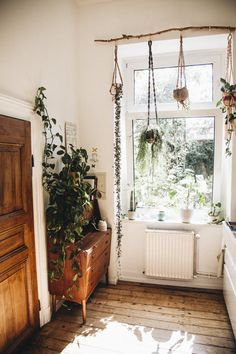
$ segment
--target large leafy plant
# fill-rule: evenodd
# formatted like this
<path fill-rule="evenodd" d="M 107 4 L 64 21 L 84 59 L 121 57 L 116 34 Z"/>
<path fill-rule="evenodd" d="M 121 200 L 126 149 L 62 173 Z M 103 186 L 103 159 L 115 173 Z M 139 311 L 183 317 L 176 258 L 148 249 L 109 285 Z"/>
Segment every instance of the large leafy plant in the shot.
<path fill-rule="evenodd" d="M 56 131 L 56 119 L 49 116 L 45 103 L 46 98 L 44 86 L 37 89 L 34 111 L 41 117 L 43 124 L 43 132 L 45 140 L 43 158 L 43 184 L 44 188 L 48 193 L 48 206 L 46 210 L 46 225 L 47 235 L 49 242 L 50 251 L 54 256 L 49 265 L 49 276 L 52 281 L 60 279 L 64 273 L 64 267 L 66 258 L 70 258 L 74 275 L 72 283 L 67 291 L 70 296 L 72 286 L 78 286 L 78 279 L 80 275 L 79 253 L 80 249 L 80 241 L 84 237 L 83 228 L 88 222 L 86 215 L 90 207 L 91 209 L 90 197 L 93 192 L 90 185 L 83 180 L 90 168 L 87 163 L 88 157 L 86 150 L 81 148 L 77 149 L 71 145 L 68 153 L 63 143 L 63 139 L 61 134 Z"/>

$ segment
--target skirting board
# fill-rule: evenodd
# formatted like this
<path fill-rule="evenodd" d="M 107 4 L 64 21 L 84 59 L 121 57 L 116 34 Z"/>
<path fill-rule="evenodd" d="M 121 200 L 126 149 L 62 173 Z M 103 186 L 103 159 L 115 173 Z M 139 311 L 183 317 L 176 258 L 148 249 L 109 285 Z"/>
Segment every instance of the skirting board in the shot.
<path fill-rule="evenodd" d="M 166 285 L 174 286 L 187 287 L 193 288 L 212 289 L 220 289 L 220 291 L 223 287 L 223 279 L 214 277 L 198 275 L 192 280 L 188 281 L 171 280 L 167 280 L 155 278 L 145 277 L 147 276 L 141 276 L 137 274 L 133 273 L 126 273 L 119 276 L 119 280 L 126 281 L 145 283 L 149 284 Z"/>

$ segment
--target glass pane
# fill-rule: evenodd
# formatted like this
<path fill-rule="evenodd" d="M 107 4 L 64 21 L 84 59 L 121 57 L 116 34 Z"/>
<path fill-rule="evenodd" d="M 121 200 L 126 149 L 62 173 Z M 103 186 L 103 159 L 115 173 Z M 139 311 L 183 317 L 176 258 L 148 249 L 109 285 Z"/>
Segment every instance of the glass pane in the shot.
<path fill-rule="evenodd" d="M 189 207 L 199 208 L 203 206 L 209 207 L 212 200 L 213 177 L 214 165 L 214 117 L 200 117 L 196 118 L 174 118 L 160 119 L 160 125 L 161 129 L 164 133 L 162 150 L 159 154 L 158 158 L 151 160 L 151 145 L 148 144 L 148 153 L 145 158 L 146 166 L 143 166 L 141 161 L 137 161 L 137 157 L 140 134 L 146 127 L 146 120 L 135 120 L 133 126 L 134 150 L 134 165 L 135 187 L 136 198 L 140 207 L 147 206 L 159 208 L 162 207 L 186 207 L 187 202 Z"/>
<path fill-rule="evenodd" d="M 189 91 L 189 95 L 190 103 L 205 102 L 212 102 L 213 98 L 212 77 L 213 64 L 205 64 L 203 65 L 198 65 L 186 66 L 186 78 L 187 86 Z M 174 103 L 175 101 L 173 98 L 173 91 L 176 87 L 177 75 L 177 67 L 170 67 L 168 68 L 162 68 L 154 69 L 155 80 L 157 99 L 157 103 Z M 134 70 L 134 98 L 135 104 L 147 104 L 148 76 L 148 69 L 142 70 Z M 153 97 L 151 94 L 151 101 L 153 101 Z"/>

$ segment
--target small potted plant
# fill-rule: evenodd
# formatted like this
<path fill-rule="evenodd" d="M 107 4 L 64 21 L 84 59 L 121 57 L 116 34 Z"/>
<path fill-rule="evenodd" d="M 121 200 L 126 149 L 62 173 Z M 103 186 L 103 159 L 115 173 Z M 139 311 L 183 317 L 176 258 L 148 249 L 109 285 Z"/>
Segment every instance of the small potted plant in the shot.
<path fill-rule="evenodd" d="M 130 206 L 128 212 L 128 218 L 129 220 L 133 220 L 135 219 L 136 211 L 137 202 L 135 202 L 134 191 L 131 191 L 130 198 Z"/>
<path fill-rule="evenodd" d="M 187 174 L 185 178 L 183 178 L 180 182 L 180 189 L 178 192 L 179 197 L 180 201 L 180 204 L 182 204 L 182 207 L 180 211 L 182 222 L 187 223 L 189 223 L 192 217 L 194 209 L 194 203 L 197 199 L 199 203 L 199 204 L 203 205 L 205 204 L 205 200 L 204 195 L 200 192 L 199 191 L 197 183 L 194 176 L 193 171 L 189 169 Z"/>
<path fill-rule="evenodd" d="M 218 203 L 212 203 L 211 208 L 212 209 L 208 212 L 208 216 L 210 217 L 210 223 L 213 224 L 221 224 L 224 219 L 222 216 L 222 208 L 221 202 L 216 202 Z"/>
<path fill-rule="evenodd" d="M 192 217 L 193 212 L 193 208 L 191 208 L 191 201 L 193 193 L 195 190 L 194 182 L 189 180 L 188 182 L 187 179 L 183 185 L 184 189 L 185 187 L 184 195 L 183 206 L 180 210 L 181 219 L 183 223 L 189 223 Z"/>

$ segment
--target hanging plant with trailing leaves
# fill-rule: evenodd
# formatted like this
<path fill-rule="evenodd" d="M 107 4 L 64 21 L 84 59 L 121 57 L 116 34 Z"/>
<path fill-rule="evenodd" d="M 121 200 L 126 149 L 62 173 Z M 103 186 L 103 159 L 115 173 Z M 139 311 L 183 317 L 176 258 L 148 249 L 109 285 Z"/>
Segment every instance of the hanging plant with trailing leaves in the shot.
<path fill-rule="evenodd" d="M 182 33 L 180 36 L 180 45 L 178 63 L 178 73 L 177 78 L 176 89 L 173 90 L 173 96 L 176 101 L 177 101 L 178 109 L 180 106 L 181 105 L 183 109 L 187 109 L 189 105 L 189 100 L 188 102 L 189 95 L 186 82 L 185 65 L 184 53 L 183 48 L 183 42 Z"/>
<path fill-rule="evenodd" d="M 123 93 L 123 82 L 118 62 L 117 53 L 117 46 L 115 46 L 114 61 L 115 62 L 110 93 L 115 104 L 114 132 L 114 163 L 115 185 L 115 199 L 116 197 L 115 204 L 116 208 L 115 213 L 116 220 L 115 221 L 116 226 L 117 242 L 117 254 L 119 259 L 121 252 L 122 226 L 121 217 L 121 101 Z"/>
<path fill-rule="evenodd" d="M 221 90 L 222 98 L 217 102 L 217 106 L 221 109 L 222 113 L 225 113 L 225 152 L 226 156 L 232 156 L 231 148 L 231 144 L 233 133 L 236 134 L 236 84 L 233 83 L 233 73 L 232 50 L 232 33 L 230 33 L 228 37 L 227 51 L 226 72 L 225 78 L 221 78 L 220 81 L 222 85 Z"/>
<path fill-rule="evenodd" d="M 65 266 L 65 260 L 70 259 L 73 272 L 73 278 L 70 286 L 66 290 L 65 297 L 71 298 L 72 287 L 78 287 L 79 283 L 80 271 L 79 253 L 80 249 L 80 242 L 84 236 L 83 229 L 88 222 L 86 217 L 86 213 L 91 206 L 90 201 L 90 197 L 93 192 L 90 185 L 83 181 L 90 168 L 87 163 L 88 157 L 86 150 L 81 148 L 77 149 L 71 145 L 69 154 L 63 144 L 63 136 L 56 131 L 56 119 L 50 117 L 45 104 L 46 97 L 44 87 L 40 87 L 37 91 L 34 110 L 42 119 L 43 126 L 44 144 L 43 161 L 42 165 L 43 169 L 42 179 L 44 188 L 49 197 L 48 204 L 46 211 L 46 227 L 49 251 L 53 255 L 49 261 L 49 278 L 51 282 L 59 280 L 63 277 Z"/>
<path fill-rule="evenodd" d="M 163 141 L 162 137 L 162 133 L 159 126 L 159 120 L 157 112 L 156 93 L 155 84 L 155 80 L 153 64 L 152 47 L 152 41 L 148 41 L 149 53 L 148 81 L 148 106 L 147 125 L 145 129 L 141 132 L 138 143 L 137 158 L 137 162 L 142 171 L 146 168 L 151 156 L 152 165 L 153 167 L 153 163 L 158 161 L 158 157 L 160 152 L 162 148 Z M 151 76 L 152 78 L 152 83 L 153 97 L 155 112 L 155 122 L 154 126 L 151 126 L 150 121 L 151 92 Z"/>

